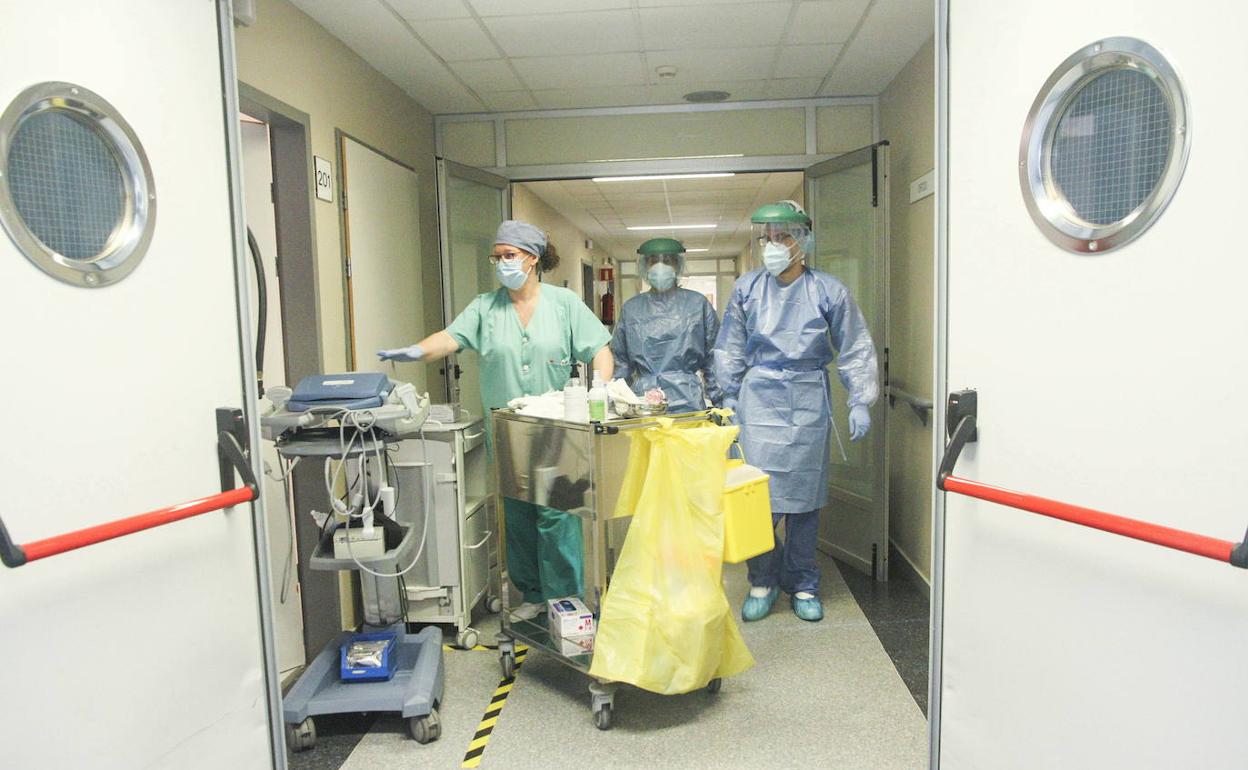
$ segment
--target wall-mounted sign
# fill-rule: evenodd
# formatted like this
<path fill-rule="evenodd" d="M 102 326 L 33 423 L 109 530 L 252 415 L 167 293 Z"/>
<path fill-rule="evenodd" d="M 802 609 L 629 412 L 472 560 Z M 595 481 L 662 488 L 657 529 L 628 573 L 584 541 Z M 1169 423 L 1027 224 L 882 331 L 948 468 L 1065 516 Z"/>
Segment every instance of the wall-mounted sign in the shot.
<path fill-rule="evenodd" d="M 329 202 L 333 202 L 333 178 L 332 165 L 329 160 L 318 156 L 314 156 L 314 166 L 317 198 Z"/>

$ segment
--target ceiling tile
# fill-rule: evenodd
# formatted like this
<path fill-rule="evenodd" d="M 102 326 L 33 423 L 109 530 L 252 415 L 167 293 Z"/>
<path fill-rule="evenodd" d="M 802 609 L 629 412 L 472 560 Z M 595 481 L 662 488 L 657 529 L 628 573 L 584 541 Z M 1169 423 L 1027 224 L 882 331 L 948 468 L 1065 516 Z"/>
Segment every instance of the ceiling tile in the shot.
<path fill-rule="evenodd" d="M 858 34 L 841 57 L 821 93 L 830 96 L 877 95 L 884 91 L 920 48 L 934 33 L 934 13 L 929 0 L 877 0 Z"/>
<path fill-rule="evenodd" d="M 775 45 L 779 43 L 789 14 L 791 4 L 775 2 L 720 6 L 712 12 L 700 7 L 679 7 L 645 8 L 640 10 L 643 38 L 647 50 L 667 50 L 703 48 L 745 47 Z"/>
<path fill-rule="evenodd" d="M 524 86 L 515 75 L 504 59 L 453 62 L 449 64 L 452 71 L 457 75 L 471 88 L 479 92 L 486 91 L 513 91 L 522 90 Z"/>
<path fill-rule="evenodd" d="M 787 44 L 818 44 L 843 43 L 849 40 L 869 4 L 869 0 L 807 0 L 799 4 L 795 21 L 786 39 Z M 928 14 L 935 13 L 929 8 Z"/>
<path fill-rule="evenodd" d="M 645 86 L 604 86 L 595 88 L 581 89 L 542 90 L 533 91 L 542 109 L 558 109 L 588 107 L 633 106 L 645 104 L 647 99 Z"/>
<path fill-rule="evenodd" d="M 798 78 L 776 79 L 769 82 L 767 88 L 767 99 L 790 99 L 811 98 L 816 97 L 823 80 L 820 76 L 812 78 Z"/>
<path fill-rule="evenodd" d="M 640 53 L 614 53 L 597 55 L 541 57 L 514 59 L 513 63 L 527 85 L 534 90 L 566 90 L 589 89 L 595 86 L 615 86 L 632 85 L 644 87 L 644 74 Z"/>
<path fill-rule="evenodd" d="M 516 16 L 487 18 L 482 21 L 507 55 L 512 57 L 543 56 L 556 52 L 561 55 L 580 54 L 592 54 L 639 50 L 640 44 L 632 11 L 623 10 L 586 13 L 572 13 L 544 16 Z"/>
<path fill-rule="evenodd" d="M 528 91 L 512 91 L 508 92 L 478 92 L 490 111 L 500 112 L 537 109 L 537 102 Z"/>
<path fill-rule="evenodd" d="M 408 21 L 415 21 L 437 19 L 471 18 L 471 12 L 462 0 L 386 0 L 393 9 Z"/>
<path fill-rule="evenodd" d="M 731 101 L 755 100 L 765 98 L 766 80 L 756 81 L 712 82 L 691 82 L 686 84 L 668 83 L 650 86 L 651 104 L 684 104 L 683 94 L 695 91 L 710 90 L 720 90 L 729 92 Z"/>
<path fill-rule="evenodd" d="M 649 67 L 648 77 L 651 84 L 676 86 L 697 81 L 736 81 L 763 80 L 769 77 L 777 51 L 775 46 L 768 47 L 650 51 L 646 52 L 646 60 Z M 676 66 L 677 74 L 675 78 L 659 80 L 655 72 L 658 67 L 667 65 Z"/>
<path fill-rule="evenodd" d="M 783 46 L 774 74 L 774 78 L 824 78 L 831 69 L 842 46 L 836 45 L 812 45 L 808 46 Z"/>
<path fill-rule="evenodd" d="M 438 56 L 447 61 L 455 61 L 493 59 L 499 58 L 500 53 L 476 20 L 470 19 L 460 20 L 438 20 L 419 22 L 411 25 L 416 32 Z"/>
<path fill-rule="evenodd" d="M 481 17 L 560 13 L 631 8 L 629 0 L 522 0 L 468 0 L 472 6 Z"/>

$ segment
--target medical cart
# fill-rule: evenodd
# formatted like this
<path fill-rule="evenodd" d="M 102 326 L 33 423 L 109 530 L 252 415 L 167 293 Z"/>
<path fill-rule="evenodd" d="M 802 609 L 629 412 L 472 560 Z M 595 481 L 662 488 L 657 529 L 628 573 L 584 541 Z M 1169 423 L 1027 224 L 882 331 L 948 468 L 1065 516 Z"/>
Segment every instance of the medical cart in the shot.
<path fill-rule="evenodd" d="M 471 626 L 473 610 L 480 604 L 493 613 L 502 608 L 496 587 L 498 556 L 495 520 L 492 514 L 493 502 L 488 485 L 489 477 L 484 422 L 478 417 L 441 424 L 426 422 L 424 441 L 405 441 L 394 455 L 394 467 L 403 486 L 413 485 L 405 479 L 428 464 L 433 480 L 432 507 L 435 516 L 429 521 L 428 544 L 419 564 L 405 577 L 408 623 L 453 624 L 457 629 L 456 645 L 469 650 L 479 643 L 479 632 Z M 419 527 L 420 521 L 410 522 Z"/>
<path fill-rule="evenodd" d="M 630 516 L 615 516 L 615 505 L 625 478 L 631 442 L 629 433 L 658 426 L 658 417 L 583 423 L 523 415 L 511 410 L 493 411 L 500 530 L 505 496 L 564 511 L 580 519 L 583 545 L 583 600 L 596 618 L 600 618 L 601 604 L 627 533 Z M 500 545 L 502 571 L 501 582 L 502 613 L 499 652 L 503 677 L 513 677 L 516 667 L 516 643 L 522 643 L 587 675 L 593 660 L 592 644 L 561 638 L 548 632 L 545 611 L 529 619 L 515 613 L 523 598 L 512 596 L 507 574 L 505 542 Z M 606 731 L 611 725 L 616 683 L 595 680 L 590 684 L 592 712 L 597 726 Z M 672 417 L 675 422 L 703 422 L 714 418 L 708 412 L 698 412 Z M 713 680 L 706 689 L 718 693 L 720 679 Z"/>

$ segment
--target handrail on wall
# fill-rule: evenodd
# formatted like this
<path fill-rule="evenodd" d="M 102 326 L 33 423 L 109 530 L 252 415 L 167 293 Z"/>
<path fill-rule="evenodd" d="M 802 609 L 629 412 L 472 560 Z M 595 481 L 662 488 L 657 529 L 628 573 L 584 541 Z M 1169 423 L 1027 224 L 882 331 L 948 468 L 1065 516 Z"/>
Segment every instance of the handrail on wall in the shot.
<path fill-rule="evenodd" d="M 916 396 L 892 385 L 887 385 L 887 396 L 890 407 L 895 406 L 895 401 L 900 401 L 910 406 L 923 425 L 927 426 L 929 416 L 934 407 L 933 401 Z"/>
<path fill-rule="evenodd" d="M 985 484 L 951 475 L 965 445 L 977 441 L 977 393 L 972 389 L 949 394 L 947 418 L 951 436 L 938 472 L 937 485 L 940 490 L 959 494 L 1058 519 L 1227 563 L 1240 568 L 1248 568 L 1248 533 L 1243 541 L 1236 543 L 1048 499 Z"/>
<path fill-rule="evenodd" d="M 30 562 L 210 512 L 227 508 L 256 499 L 258 495 L 258 484 L 243 446 L 247 444 L 247 435 L 240 409 L 217 409 L 218 457 L 223 492 L 138 515 L 20 545 L 13 542 L 0 518 L 0 560 L 6 567 L 15 568 Z M 233 488 L 235 471 L 244 481 L 244 487 Z"/>

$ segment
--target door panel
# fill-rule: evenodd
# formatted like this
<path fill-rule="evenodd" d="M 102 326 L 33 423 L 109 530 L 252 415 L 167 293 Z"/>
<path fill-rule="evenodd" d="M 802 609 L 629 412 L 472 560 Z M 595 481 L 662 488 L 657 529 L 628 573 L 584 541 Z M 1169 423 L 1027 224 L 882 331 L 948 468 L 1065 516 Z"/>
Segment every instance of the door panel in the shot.
<path fill-rule="evenodd" d="M 341 139 L 345 236 L 348 257 L 353 371 L 384 371 L 399 380 L 413 383 L 420 392 L 427 388 L 425 364 L 382 362 L 375 356 L 378 350 L 411 345 L 426 336 L 423 319 L 423 293 L 419 215 L 419 176 L 415 171 L 344 135 Z"/>
<path fill-rule="evenodd" d="M 1217 2 L 1193 8 L 1157 0 L 1020 4 L 975 1 L 950 4 L 949 37 L 947 381 L 951 389 L 975 387 L 979 394 L 979 441 L 965 452 L 955 472 L 968 478 L 1230 540 L 1240 540 L 1246 521 L 1242 472 L 1248 457 L 1248 413 L 1214 406 L 1212 384 L 1238 383 L 1247 373 L 1240 351 L 1248 329 L 1242 298 L 1248 266 L 1239 253 L 1242 204 L 1233 170 L 1248 168 L 1240 69 L 1226 66 L 1225 52 L 1241 48 L 1248 7 Z M 1243 640 L 1248 637 L 1248 574 L 1222 564 L 954 495 L 945 495 L 943 562 L 943 647 L 940 696 L 940 760 L 945 767 L 1057 767 L 1240 768 L 1248 668 L 1243 663 Z M 1102 255 L 1074 254 L 1055 247 L 1028 217 L 1018 181 L 1021 130 L 1041 85 L 1067 56 L 1098 40 L 1127 33 L 1163 51 L 1189 90 L 1194 142 L 1187 169 L 1173 201 L 1152 228 L 1124 248 Z M 1005 29 L 1027 29 L 1026 35 L 1002 35 Z"/>
<path fill-rule="evenodd" d="M 880 360 L 881 395 L 884 391 L 887 338 L 887 146 L 870 146 L 813 167 L 806 172 L 808 211 L 814 221 L 815 255 L 809 264 L 838 278 L 849 290 L 865 316 Z M 881 401 L 871 408 L 872 428 L 858 443 L 849 441 L 847 394 L 832 365 L 830 395 L 835 429 L 832 437 L 829 505 L 820 518 L 820 540 L 834 555 L 881 580 L 887 580 L 888 536 L 887 410 Z"/>
<path fill-rule="evenodd" d="M 255 411 L 242 386 L 248 375 L 242 361 L 227 132 L 237 132 L 236 117 L 222 110 L 232 99 L 233 74 L 223 76 L 216 2 L 80 0 L 49 4 L 9 4 L 0 32 L 6 63 L 0 70 L 0 104 L 7 105 L 23 88 L 47 80 L 75 81 L 109 101 L 136 132 L 150 162 L 157 201 L 153 239 L 144 259 L 125 280 L 92 290 L 58 283 L 34 267 L 0 234 L 0 280 L 7 294 L 0 308 L 9 371 L 0 393 L 11 408 L 5 419 L 16 450 L 3 453 L 7 496 L 2 512 L 11 537 L 23 543 L 220 492 L 214 410 L 224 406 Z M 240 505 L 0 572 L 0 656 L 6 664 L 2 715 L 5 767 L 268 767 L 285 759 L 272 751 L 268 706 L 276 696 L 265 656 L 254 520 L 261 509 Z M 230 36 L 228 14 L 220 32 Z"/>
<path fill-rule="evenodd" d="M 492 269 L 487 258 L 491 252 L 499 223 L 510 216 L 509 184 L 506 179 L 448 161 L 439 160 L 439 187 L 444 274 L 446 278 L 445 295 L 447 299 L 446 316 L 448 325 L 479 294 L 496 288 Z M 474 414 L 484 416 L 480 397 L 479 362 L 475 353 L 467 352 L 448 359 L 448 376 L 452 401 L 457 401 Z"/>

